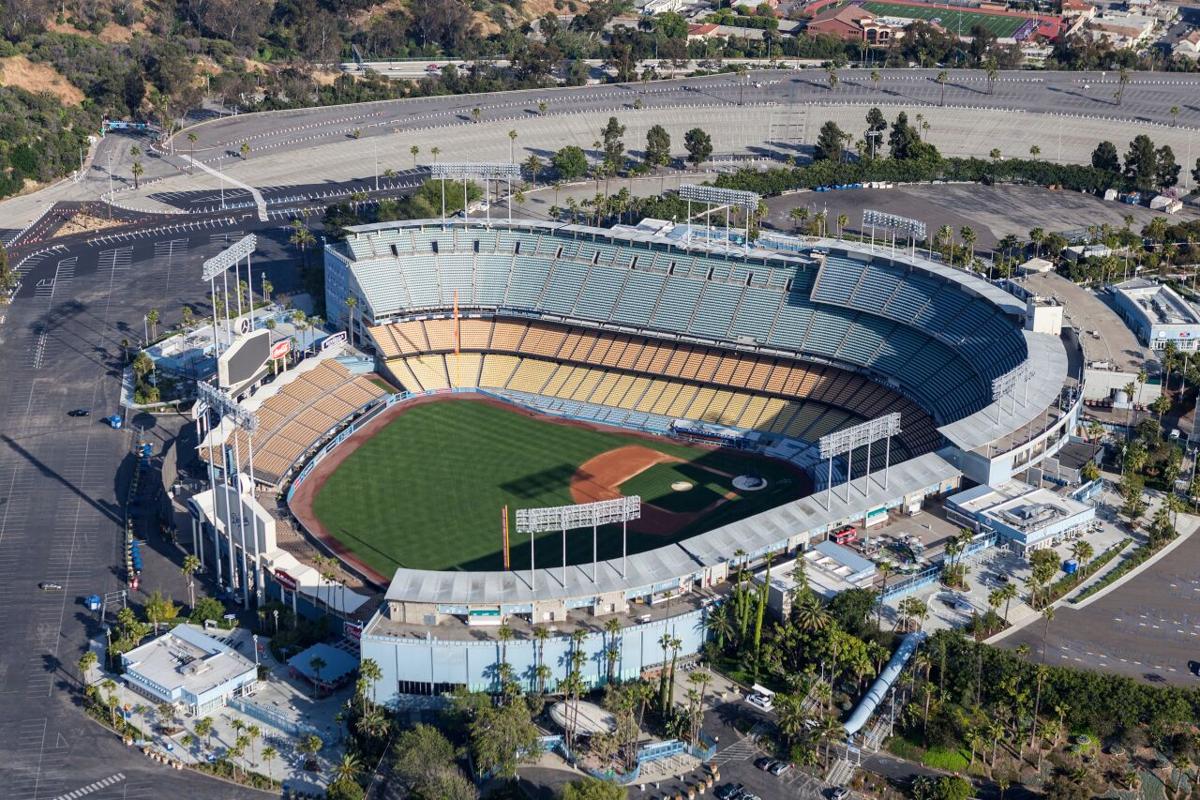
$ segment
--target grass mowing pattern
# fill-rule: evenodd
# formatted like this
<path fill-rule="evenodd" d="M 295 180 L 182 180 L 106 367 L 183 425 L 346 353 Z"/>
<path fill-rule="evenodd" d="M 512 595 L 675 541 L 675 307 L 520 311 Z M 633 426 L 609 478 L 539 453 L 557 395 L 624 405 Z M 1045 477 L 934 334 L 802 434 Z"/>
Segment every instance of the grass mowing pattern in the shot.
<path fill-rule="evenodd" d="M 719 500 L 732 488 L 730 480 L 690 462 L 677 463 L 666 463 L 655 465 L 624 482 L 620 486 L 621 493 L 628 496 L 640 495 L 644 503 L 649 503 L 663 510 L 680 513 L 698 512 Z M 686 481 L 694 486 L 688 491 L 675 491 L 670 484 L 678 481 Z"/>
<path fill-rule="evenodd" d="M 945 30 L 952 34 L 960 32 L 966 36 L 975 25 L 981 25 L 996 36 L 1001 38 L 1013 36 L 1026 22 L 1025 18 L 980 13 L 967 10 L 950 9 L 919 4 L 899 4 L 867 1 L 861 4 L 863 8 L 877 15 L 931 21 L 936 19 Z"/>
<path fill-rule="evenodd" d="M 508 503 L 512 522 L 517 508 L 571 504 L 570 481 L 578 466 L 594 456 L 625 445 L 637 444 L 733 474 L 753 470 L 773 480 L 774 491 L 764 490 L 724 506 L 674 537 L 629 533 L 629 553 L 651 549 L 777 505 L 797 494 L 800 487 L 792 472 L 780 463 L 735 453 L 686 446 L 663 439 L 651 439 L 554 423 L 485 403 L 466 400 L 445 400 L 417 405 L 403 412 L 346 458 L 315 496 L 312 509 L 327 531 L 370 566 L 388 576 L 396 567 L 481 570 L 502 568 L 500 507 Z M 553 532 L 537 537 L 536 564 L 545 567 L 561 565 L 561 535 Z M 590 562 L 592 554 L 591 531 L 569 531 L 567 563 Z M 512 568 L 529 568 L 528 536 L 511 534 Z M 619 528 L 599 532 L 599 558 L 620 556 Z"/>

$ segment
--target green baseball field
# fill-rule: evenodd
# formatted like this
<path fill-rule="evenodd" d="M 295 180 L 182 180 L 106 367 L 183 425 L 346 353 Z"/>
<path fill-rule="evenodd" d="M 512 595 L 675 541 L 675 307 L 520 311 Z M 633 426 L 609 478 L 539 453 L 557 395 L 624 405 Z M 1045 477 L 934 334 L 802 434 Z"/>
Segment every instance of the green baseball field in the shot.
<path fill-rule="evenodd" d="M 518 508 L 562 505 L 621 495 L 643 496 L 643 518 L 628 529 L 629 553 L 659 547 L 777 505 L 801 495 L 808 487 L 806 478 L 783 463 L 730 450 L 720 450 L 553 421 L 477 400 L 449 399 L 406 407 L 321 475 L 312 475 L 311 512 L 325 532 L 380 575 L 389 576 L 397 567 L 484 570 L 502 568 L 502 507 L 508 506 L 511 526 Z M 561 565 L 561 533 L 541 534 L 535 543 L 537 567 Z M 592 530 L 568 531 L 567 563 L 589 562 L 592 556 Z M 510 538 L 511 566 L 516 570 L 529 568 L 529 538 L 513 531 Z M 599 558 L 621 555 L 620 527 L 600 529 Z M 734 489 L 734 476 L 756 474 L 766 480 L 766 488 L 754 492 Z"/>
<path fill-rule="evenodd" d="M 976 25 L 980 25 L 996 36 L 1001 38 L 1013 36 L 1027 20 L 1021 17 L 982 13 L 965 9 L 960 10 L 918 3 L 910 4 L 886 3 L 867 0 L 861 4 L 863 8 L 877 15 L 938 22 L 947 32 L 967 34 Z"/>

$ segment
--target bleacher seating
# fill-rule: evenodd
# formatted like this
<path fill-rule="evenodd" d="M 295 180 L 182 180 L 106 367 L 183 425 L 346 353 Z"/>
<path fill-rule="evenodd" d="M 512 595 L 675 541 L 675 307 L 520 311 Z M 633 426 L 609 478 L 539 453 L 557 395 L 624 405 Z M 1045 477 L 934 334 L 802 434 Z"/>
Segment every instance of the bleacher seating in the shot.
<path fill-rule="evenodd" d="M 316 446 L 324 436 L 335 428 L 356 410 L 385 395 L 385 390 L 364 376 L 351 373 L 333 358 L 326 358 L 310 369 L 281 377 L 278 390 L 266 397 L 254 411 L 258 428 L 251 438 L 239 429 L 229 441 L 237 440 L 240 465 L 248 468 L 251 443 L 254 451 L 254 471 L 257 476 L 272 481 L 280 479 L 301 455 Z M 201 458 L 208 458 L 208 448 L 200 448 Z"/>
<path fill-rule="evenodd" d="M 931 420 L 916 405 L 880 385 L 841 369 L 633 336 L 607 334 L 595 329 L 549 323 L 474 318 L 459 321 L 461 355 L 454 355 L 454 318 L 445 317 L 371 328 L 375 341 L 396 341 L 399 332 L 419 324 L 419 338 L 429 343 L 429 349 L 384 360 L 394 380 L 414 391 L 481 385 L 676 418 L 687 418 L 793 435 L 818 436 L 840 426 L 895 410 L 902 412 L 905 430 L 902 439 L 911 452 L 923 452 L 937 445 L 938 436 Z M 826 424 L 815 424 L 824 409 L 844 409 L 852 413 L 823 417 Z M 567 368 L 546 370 L 551 362 Z M 812 402 L 788 405 L 793 398 Z"/>
<path fill-rule="evenodd" d="M 341 246 L 353 256 L 360 284 L 369 284 L 372 311 L 379 317 L 426 311 L 445 312 L 457 291 L 459 306 L 469 313 L 536 312 L 601 325 L 622 325 L 656 334 L 693 336 L 711 341 L 713 350 L 729 339 L 756 343 L 890 376 L 943 422 L 960 418 L 990 403 L 990 381 L 1027 357 L 1024 335 L 997 307 L 941 276 L 899 263 L 833 254 L 788 266 L 727 260 L 720 254 L 683 253 L 660 246 L 630 246 L 602 238 L 577 240 L 574 233 L 515 227 L 488 231 L 426 226 L 388 230 L 352 238 Z M 486 348 L 481 338 L 460 343 L 475 351 L 533 354 L 699 381 L 729 379 L 731 386 L 751 386 L 772 396 L 789 397 L 806 377 L 789 367 L 747 377 L 702 346 L 694 353 L 673 349 L 665 362 L 639 362 L 645 348 L 611 333 L 605 340 L 559 342 L 560 352 L 550 354 L 551 342 L 535 342 L 537 350 L 520 350 L 527 322 L 510 322 L 489 331 L 494 340 Z M 423 352 L 431 345 L 419 331 L 398 326 L 375 342 L 386 361 Z M 867 415 L 887 407 L 894 394 L 838 392 L 863 404 Z M 397 378 L 420 378 L 409 364 L 396 369 Z M 666 402 L 661 391 L 654 404 L 679 407 L 679 394 Z"/>

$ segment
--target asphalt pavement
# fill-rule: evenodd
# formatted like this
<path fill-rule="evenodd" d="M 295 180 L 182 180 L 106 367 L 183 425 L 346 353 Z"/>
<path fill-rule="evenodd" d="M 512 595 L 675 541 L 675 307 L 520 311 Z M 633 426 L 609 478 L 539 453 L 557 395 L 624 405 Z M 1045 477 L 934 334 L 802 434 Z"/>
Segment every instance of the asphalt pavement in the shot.
<path fill-rule="evenodd" d="M 47 253 L 26 268 L 21 291 L 13 305 L 0 308 L 0 375 L 0 609 L 8 626 L 0 644 L 0 711 L 6 733 L 0 737 L 0 780 L 6 800 L 42 800 L 81 791 L 98 800 L 180 797 L 231 798 L 263 795 L 188 772 L 176 772 L 148 760 L 85 717 L 77 707 L 77 660 L 91 642 L 103 640 L 103 629 L 81 603 L 85 595 L 123 589 L 122 506 L 132 465 L 133 428 L 113 431 L 100 418 L 118 411 L 122 339 L 136 342 L 143 333 L 142 315 L 158 307 L 166 325 L 178 320 L 184 301 L 203 306 L 204 285 L 198 276 L 199 260 L 221 249 L 225 235 L 236 236 L 248 226 L 222 231 L 207 230 L 114 243 L 78 244 L 69 251 Z M 186 599 L 178 554 L 152 533 L 156 525 L 149 518 L 138 529 L 146 539 L 142 590 L 130 598 L 138 606 L 154 588 Z M 262 257 L 255 262 L 283 292 L 296 287 L 294 262 L 283 230 L 263 225 Z M 134 419 L 156 442 L 156 454 L 172 430 L 157 431 L 157 419 L 144 414 Z M 62 592 L 39 591 L 40 580 L 63 585 Z M 91 409 L 90 417 L 71 418 L 65 412 L 80 407 Z"/>

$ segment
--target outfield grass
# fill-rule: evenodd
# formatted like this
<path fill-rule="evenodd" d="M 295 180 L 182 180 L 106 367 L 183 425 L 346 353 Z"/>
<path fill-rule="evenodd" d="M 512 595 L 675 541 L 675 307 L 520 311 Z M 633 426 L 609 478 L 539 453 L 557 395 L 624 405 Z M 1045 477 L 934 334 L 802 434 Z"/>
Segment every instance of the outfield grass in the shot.
<path fill-rule="evenodd" d="M 997 37 L 1011 37 L 1026 22 L 1024 18 L 983 13 L 917 4 L 899 4 L 867 1 L 861 4 L 864 9 L 881 16 L 889 16 L 928 21 L 937 20 L 942 27 L 952 34 L 958 33 L 967 34 L 976 24 L 981 25 Z"/>
<path fill-rule="evenodd" d="M 732 452 L 685 446 L 665 439 L 652 439 L 555 423 L 482 402 L 448 400 L 412 406 L 394 419 L 345 459 L 315 496 L 312 509 L 326 530 L 370 566 L 386 576 L 399 566 L 429 569 L 501 569 L 501 507 L 509 505 L 511 522 L 517 508 L 571 504 L 570 481 L 578 466 L 594 456 L 625 445 L 637 444 L 732 474 L 754 470 L 771 479 L 773 487 L 726 505 L 674 538 L 682 538 L 778 504 L 797 495 L 799 488 L 790 470 L 779 463 Z M 560 533 L 541 535 L 535 544 L 538 567 L 559 566 L 562 560 Z M 569 532 L 567 563 L 591 561 L 592 531 Z M 673 540 L 664 536 L 629 533 L 630 553 L 662 546 Z M 529 568 L 528 538 L 512 533 L 512 568 Z M 601 559 L 620 555 L 620 535 L 601 529 L 599 552 Z"/>

